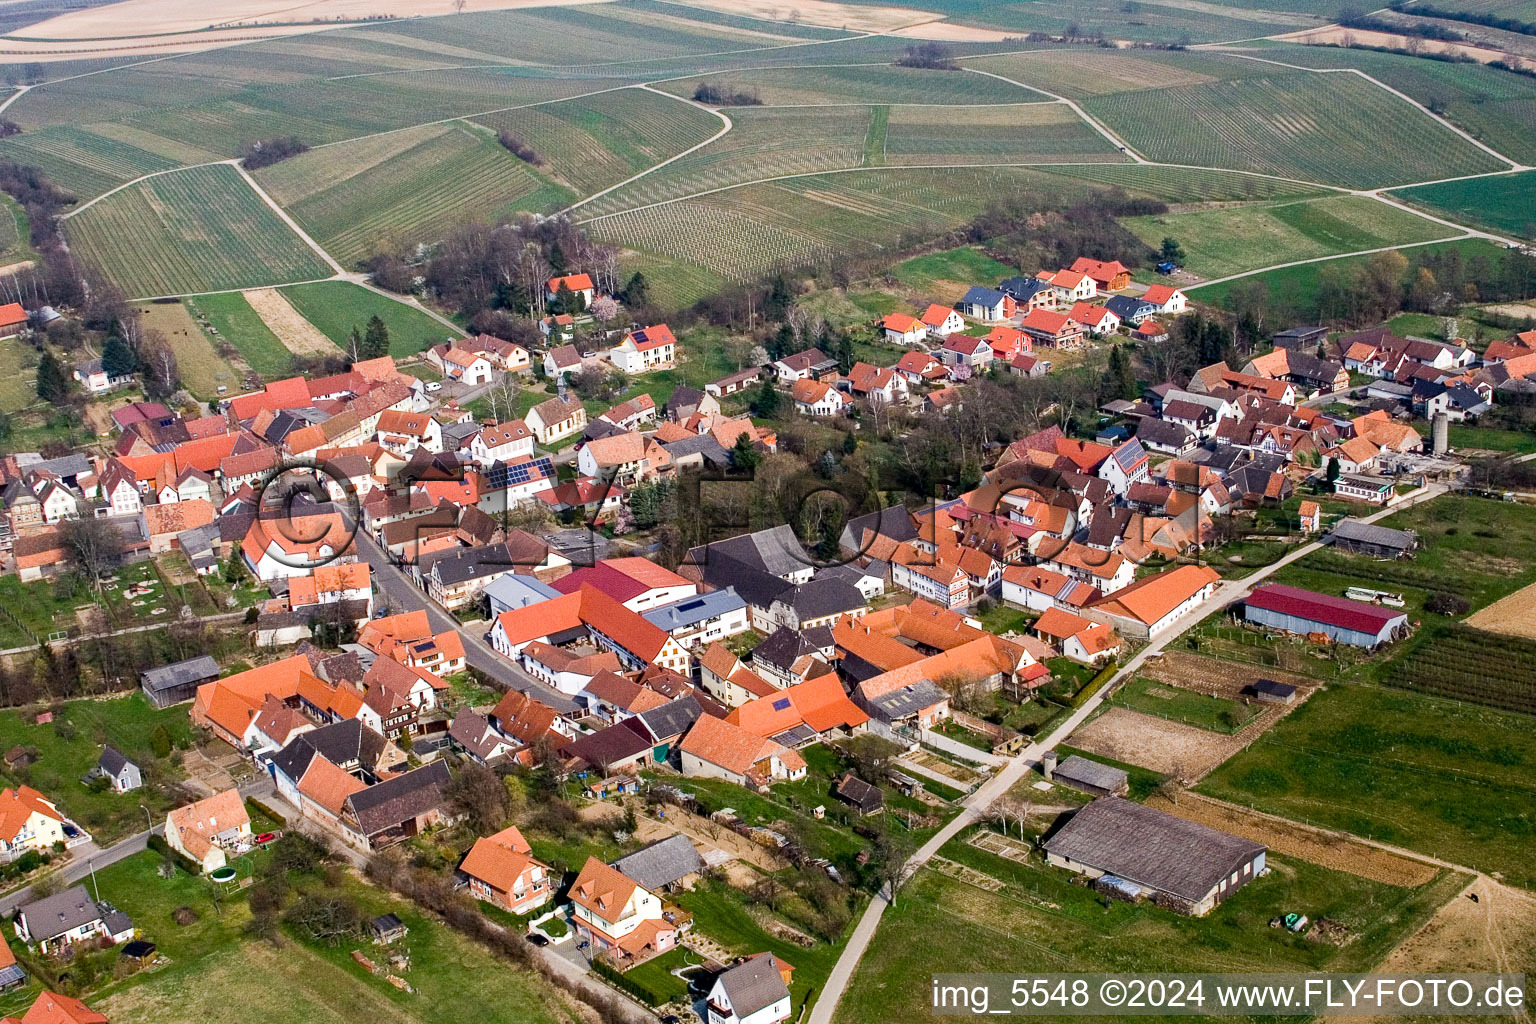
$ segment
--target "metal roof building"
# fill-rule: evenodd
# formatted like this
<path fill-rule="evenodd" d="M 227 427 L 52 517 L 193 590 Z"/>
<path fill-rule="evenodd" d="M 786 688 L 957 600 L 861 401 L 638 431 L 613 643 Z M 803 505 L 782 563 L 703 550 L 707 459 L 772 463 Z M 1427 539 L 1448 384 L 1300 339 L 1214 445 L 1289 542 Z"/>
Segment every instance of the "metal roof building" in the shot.
<path fill-rule="evenodd" d="M 1266 627 L 1299 634 L 1323 633 L 1335 642 L 1368 648 L 1396 639 L 1407 628 L 1407 615 L 1401 611 L 1279 584 L 1267 584 L 1256 589 L 1244 602 L 1245 619 Z"/>
<path fill-rule="evenodd" d="M 1267 847 L 1118 797 L 1104 797 L 1080 809 L 1044 844 L 1050 864 L 1094 877 L 1112 875 L 1135 886 L 1157 903 L 1194 916 L 1203 914 L 1264 871 Z"/>

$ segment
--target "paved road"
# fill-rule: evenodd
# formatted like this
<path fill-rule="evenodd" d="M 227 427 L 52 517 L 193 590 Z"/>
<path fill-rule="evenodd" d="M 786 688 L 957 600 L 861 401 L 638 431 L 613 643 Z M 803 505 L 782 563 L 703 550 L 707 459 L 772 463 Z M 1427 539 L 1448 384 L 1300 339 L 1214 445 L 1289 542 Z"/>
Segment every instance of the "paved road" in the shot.
<path fill-rule="evenodd" d="M 66 884 L 72 885 L 89 878 L 93 869 L 104 868 L 136 853 L 146 850 L 149 835 L 164 835 L 165 825 L 163 819 L 147 831 L 136 833 L 103 850 L 93 842 L 75 848 L 71 861 L 60 871 Z M 32 889 L 28 886 L 0 896 L 0 917 L 7 917 L 18 907 L 32 900 Z M 242 796 L 264 798 L 274 792 L 269 779 L 262 777 L 242 784 L 239 788 Z"/>
<path fill-rule="evenodd" d="M 375 586 L 386 595 L 393 607 L 406 611 L 425 610 L 433 632 L 459 631 L 464 644 L 468 664 L 484 673 L 504 688 L 530 694 L 557 710 L 569 710 L 576 706 L 570 698 L 529 675 L 513 663 L 497 654 L 475 629 L 467 629 L 416 585 L 407 572 L 394 564 L 375 540 L 360 529 L 355 537 L 360 552 L 371 567 Z"/>
<path fill-rule="evenodd" d="M 1181 617 L 1157 639 L 1138 652 L 1087 701 L 1042 740 L 1037 740 L 1018 754 L 965 800 L 962 811 L 911 856 L 907 865 L 908 876 L 929 861 L 942 846 L 979 818 L 980 812 L 1004 794 L 1038 764 L 1044 753 L 1066 740 L 1101 704 L 1112 688 L 1135 673 L 1144 662 L 1212 612 L 1246 596 L 1258 584 L 1283 567 L 1322 548 L 1321 540 L 1301 546 L 1274 562 L 1241 579 L 1227 580 L 1217 586 L 1211 597 Z M 865 910 L 813 1008 L 807 1024 L 831 1024 L 838 1003 L 876 931 L 889 901 L 877 895 Z M 1412 493 L 1396 504 L 1364 518 L 1370 523 L 1447 492 L 1447 486 L 1435 483 Z"/>

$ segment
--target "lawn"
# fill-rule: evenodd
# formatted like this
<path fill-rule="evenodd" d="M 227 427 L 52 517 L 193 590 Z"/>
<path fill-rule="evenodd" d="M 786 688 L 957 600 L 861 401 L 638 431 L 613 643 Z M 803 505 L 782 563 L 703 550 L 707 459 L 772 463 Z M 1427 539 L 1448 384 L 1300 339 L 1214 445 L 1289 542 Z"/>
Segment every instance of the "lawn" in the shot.
<path fill-rule="evenodd" d="M 1536 432 L 1483 427 L 1465 423 L 1453 423 L 1449 425 L 1448 438 L 1452 448 L 1462 451 L 1475 450 L 1505 453 L 1526 454 L 1536 450 Z M 1428 438 L 1430 428 L 1429 423 L 1415 423 L 1416 427 Z"/>
<path fill-rule="evenodd" d="M 1529 717 L 1365 684 L 1335 684 L 1313 696 L 1246 749 L 1204 779 L 1199 791 L 1305 822 L 1335 828 L 1502 875 L 1507 882 L 1530 887 L 1536 878 L 1529 851 L 1536 834 L 1536 738 Z"/>
<path fill-rule="evenodd" d="M 184 385 L 196 397 L 206 402 L 219 398 L 218 388 L 223 387 L 232 393 L 240 390 L 241 378 L 236 369 L 217 352 L 213 343 L 182 302 L 177 301 L 161 302 L 138 305 L 144 329 L 160 331 L 175 354 L 179 374 Z"/>
<path fill-rule="evenodd" d="M 1025 633 L 1037 616 L 1007 605 L 999 603 L 986 611 L 978 613 L 976 617 L 987 632 L 997 635 L 1003 635 L 1011 632 L 1021 634 Z"/>
<path fill-rule="evenodd" d="M 1183 266 L 1191 272 L 1212 279 L 1281 263 L 1448 237 L 1458 232 L 1402 210 L 1358 196 L 1330 196 L 1270 205 L 1247 205 L 1128 218 L 1125 225 L 1152 247 L 1171 235 L 1180 241 L 1187 254 Z"/>
<path fill-rule="evenodd" d="M 694 927 L 739 956 L 768 951 L 795 967 L 791 985 L 792 1015 L 798 1015 L 806 1002 L 819 993 L 841 950 L 842 944 L 833 945 L 818 941 L 808 948 L 780 938 L 764 929 L 765 908 L 757 905 L 745 894 L 722 883 L 705 883 L 677 897 L 679 905 L 694 914 Z M 855 919 L 862 906 L 855 908 Z"/>
<path fill-rule="evenodd" d="M 931 289 L 937 286 L 960 283 L 994 287 L 999 281 L 1018 275 L 1018 269 L 993 259 L 974 247 L 965 246 L 913 258 L 897 264 L 890 269 L 890 274 L 903 284 L 915 290 Z M 942 296 L 957 301 L 961 295 Z"/>
<path fill-rule="evenodd" d="M 1336 272 L 1333 268 L 1357 269 L 1365 266 L 1370 256 L 1345 256 L 1340 258 L 1274 270 L 1224 283 L 1206 286 L 1192 285 L 1186 289 L 1192 298 L 1211 305 L 1222 305 L 1231 290 L 1252 280 L 1262 281 L 1267 285 L 1270 295 L 1298 310 L 1315 310 L 1322 274 Z M 1482 239 L 1461 239 L 1424 246 L 1424 251 L 1441 251 L 1453 247 L 1461 251 L 1464 260 L 1470 261 L 1481 255 L 1488 259 L 1495 272 L 1506 250 Z"/>
<path fill-rule="evenodd" d="M 1445 871 L 1420 889 L 1401 889 L 1270 853 L 1270 873 L 1251 882 L 1203 918 L 1189 918 L 1150 906 L 1109 901 L 1072 880 L 1078 877 L 1035 861 L 1023 865 L 974 848 L 961 837 L 944 846 L 939 856 L 1000 880 L 1002 888 L 995 892 L 963 882 L 931 863 L 917 874 L 886 913 L 866 955 L 860 963 L 834 1018 L 837 1024 L 872 1024 L 921 1018 L 930 1011 L 930 977 L 937 973 L 1031 969 L 1057 972 L 1362 971 L 1371 968 L 1465 884 L 1466 876 Z M 1352 941 L 1340 947 L 1268 927 L 1271 918 L 1294 911 L 1337 921 L 1350 931 Z"/>
<path fill-rule="evenodd" d="M 35 369 L 39 355 L 17 337 L 0 340 L 0 413 L 11 413 L 27 407 L 37 401 L 35 386 Z"/>
<path fill-rule="evenodd" d="M 1397 197 L 1414 205 L 1426 208 L 1460 222 L 1471 221 L 1491 230 L 1529 239 L 1536 239 L 1536 184 L 1536 172 L 1527 171 L 1513 174 L 1420 186 L 1394 192 Z"/>
<path fill-rule="evenodd" d="M 65 233 L 82 258 L 132 297 L 153 297 L 268 285 L 330 277 L 331 271 L 322 259 L 273 212 L 232 166 L 218 165 L 192 168 L 151 178 L 111 195 L 65 222 Z"/>
<path fill-rule="evenodd" d="M 645 986 L 647 990 L 661 997 L 660 1003 L 668 1003 L 686 998 L 688 991 L 687 982 L 669 972 L 673 969 L 701 962 L 701 958 L 682 947 L 677 947 L 625 972 L 625 976 Z"/>
<path fill-rule="evenodd" d="M 1175 687 L 1144 677 L 1137 677 L 1120 689 L 1112 699 L 1112 703 L 1169 720 L 1224 734 L 1234 733 L 1253 716 L 1253 709 L 1234 701 Z"/>
<path fill-rule="evenodd" d="M 222 293 L 186 299 L 188 308 L 194 316 L 206 317 L 210 326 L 218 331 L 218 336 L 233 346 L 255 372 L 265 378 L 277 378 L 289 375 L 293 356 L 250 305 L 241 292 Z"/>
<path fill-rule="evenodd" d="M 406 304 L 349 282 L 320 282 L 281 289 L 282 293 L 303 316 L 340 346 L 344 348 L 354 327 L 362 332 L 373 315 L 381 317 L 389 329 L 391 355 L 401 359 L 460 335 L 422 311 Z"/>
<path fill-rule="evenodd" d="M 346 877 L 340 887 L 361 904 L 367 917 L 387 911 L 397 913 L 409 928 L 410 969 L 403 974 L 415 991 L 408 994 L 365 972 L 349 956 L 356 948 L 377 959 L 377 950 L 362 938 L 327 947 L 287 929 L 280 949 L 241 932 L 250 915 L 242 896 L 231 896 L 215 907 L 205 880 L 178 873 L 171 881 L 157 876 L 159 857 L 145 852 L 96 873 L 101 894 L 129 914 L 171 964 L 111 985 L 88 999 L 92 1006 L 124 1024 L 149 1024 L 172 1019 L 234 1024 L 251 1020 L 254 1007 L 269 1006 L 274 990 L 282 993 L 282 1010 L 273 1019 L 339 1024 L 366 1018 L 420 1024 L 428 1021 L 473 1019 L 498 1024 L 569 1021 L 568 1014 L 556 993 L 530 973 L 513 968 L 409 906 Z M 186 929 L 171 923 L 170 912 L 178 906 L 190 906 L 200 918 Z M 243 869 L 251 857 L 235 862 Z"/>
<path fill-rule="evenodd" d="M 97 762 L 104 744 L 110 744 L 140 764 L 147 777 L 154 769 L 170 779 L 182 774 L 167 761 L 154 756 L 150 738 L 162 728 L 176 746 L 189 746 L 193 738 L 185 707 L 155 710 L 139 692 L 105 700 L 74 700 L 55 712 L 52 724 L 38 725 L 15 710 L 0 711 L 0 749 L 18 745 L 37 748 L 40 759 L 25 768 L 2 772 L 8 784 L 27 783 L 43 793 L 105 846 L 127 834 L 141 831 L 147 826 L 142 804 L 148 804 L 154 821 L 160 821 L 172 803 L 151 785 L 132 793 L 93 792 L 80 781 Z"/>
<path fill-rule="evenodd" d="M 7 647 L 31 645 L 55 631 L 78 625 L 76 609 L 96 607 L 94 597 L 70 576 L 23 583 L 12 573 L 0 577 L 0 645 Z"/>

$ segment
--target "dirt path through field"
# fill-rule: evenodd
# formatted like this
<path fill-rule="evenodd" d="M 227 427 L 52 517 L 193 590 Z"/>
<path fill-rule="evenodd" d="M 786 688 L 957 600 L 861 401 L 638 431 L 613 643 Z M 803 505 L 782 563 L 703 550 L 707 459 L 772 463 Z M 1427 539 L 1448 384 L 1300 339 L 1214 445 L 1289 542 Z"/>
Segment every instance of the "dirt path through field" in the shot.
<path fill-rule="evenodd" d="M 338 346 L 303 317 L 277 289 L 254 289 L 243 293 L 249 304 L 289 351 L 296 355 L 335 355 Z"/>
<path fill-rule="evenodd" d="M 1531 639 L 1536 639 L 1536 584 L 1531 584 L 1479 610 L 1465 621 L 1466 625 L 1491 632 Z"/>

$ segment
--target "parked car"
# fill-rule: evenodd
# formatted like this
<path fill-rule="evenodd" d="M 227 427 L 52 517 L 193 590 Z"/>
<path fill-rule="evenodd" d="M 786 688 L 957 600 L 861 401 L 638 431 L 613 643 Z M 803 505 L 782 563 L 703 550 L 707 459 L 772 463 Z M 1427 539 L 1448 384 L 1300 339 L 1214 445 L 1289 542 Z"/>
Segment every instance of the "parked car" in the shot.
<path fill-rule="evenodd" d="M 441 390 L 442 386 L 441 381 L 430 381 L 425 384 L 425 390 L 429 392 L 436 392 Z"/>

